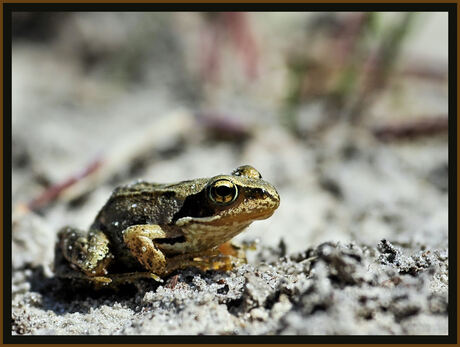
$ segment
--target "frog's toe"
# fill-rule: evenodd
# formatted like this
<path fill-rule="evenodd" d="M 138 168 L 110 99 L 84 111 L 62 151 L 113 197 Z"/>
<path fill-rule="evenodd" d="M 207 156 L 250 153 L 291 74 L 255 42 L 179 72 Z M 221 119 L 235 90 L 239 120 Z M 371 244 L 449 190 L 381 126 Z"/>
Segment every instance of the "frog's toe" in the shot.
<path fill-rule="evenodd" d="M 108 277 L 104 276 L 95 276 L 91 277 L 88 277 L 88 279 L 96 283 L 106 285 L 110 284 L 112 281 L 112 279 Z"/>

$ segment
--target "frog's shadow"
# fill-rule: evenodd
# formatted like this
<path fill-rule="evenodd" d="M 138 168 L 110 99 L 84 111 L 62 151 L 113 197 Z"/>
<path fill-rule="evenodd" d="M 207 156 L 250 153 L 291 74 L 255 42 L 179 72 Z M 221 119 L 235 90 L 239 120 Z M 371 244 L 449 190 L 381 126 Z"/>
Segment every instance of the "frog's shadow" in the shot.
<path fill-rule="evenodd" d="M 30 285 L 30 292 L 37 292 L 41 294 L 42 298 L 41 306 L 45 310 L 50 310 L 54 312 L 58 315 L 62 315 L 68 313 L 87 313 L 91 310 L 101 305 L 108 305 L 118 303 L 122 303 L 133 308 L 133 310 L 136 305 L 134 298 L 139 295 L 143 296 L 143 292 L 145 292 L 158 289 L 159 283 L 151 281 L 145 286 L 141 286 L 133 284 L 128 284 L 113 288 L 106 288 L 96 289 L 90 283 L 78 282 L 72 280 L 57 278 L 56 276 L 50 277 L 46 276 L 42 265 L 28 269 L 32 271 L 31 276 L 26 279 Z"/>

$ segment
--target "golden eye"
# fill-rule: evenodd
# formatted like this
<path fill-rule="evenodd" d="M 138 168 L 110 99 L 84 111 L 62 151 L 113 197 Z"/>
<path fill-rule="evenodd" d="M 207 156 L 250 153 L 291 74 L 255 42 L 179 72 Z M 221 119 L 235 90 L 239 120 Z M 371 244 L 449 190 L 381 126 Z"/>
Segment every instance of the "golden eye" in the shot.
<path fill-rule="evenodd" d="M 210 187 L 209 190 L 209 196 L 212 201 L 216 203 L 221 205 L 225 205 L 233 202 L 236 198 L 238 193 L 237 186 L 230 181 L 223 179 L 215 181 Z"/>

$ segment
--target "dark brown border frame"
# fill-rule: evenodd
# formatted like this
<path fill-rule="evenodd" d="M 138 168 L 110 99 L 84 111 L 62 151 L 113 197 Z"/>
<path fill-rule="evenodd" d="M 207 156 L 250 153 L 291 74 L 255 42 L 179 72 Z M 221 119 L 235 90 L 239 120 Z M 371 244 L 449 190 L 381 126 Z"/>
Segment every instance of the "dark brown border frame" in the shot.
<path fill-rule="evenodd" d="M 457 122 L 458 108 L 458 67 L 457 63 L 459 30 L 458 23 L 458 0 L 449 0 L 440 2 L 407 0 L 403 4 L 397 0 L 385 0 L 377 2 L 368 2 L 359 0 L 349 3 L 339 0 L 325 0 L 320 3 L 306 0 L 291 0 L 287 3 L 254 0 L 249 3 L 243 0 L 231 0 L 224 3 L 216 3 L 211 0 L 203 0 L 198 3 L 187 0 L 172 0 L 166 3 L 153 0 L 138 0 L 134 3 L 118 0 L 111 1 L 101 0 L 95 3 L 90 0 L 75 0 L 70 3 L 60 0 L 50 0 L 45 3 L 35 0 L 6 0 L 1 3 L 0 16 L 2 20 L 1 51 L 1 70 L 0 75 L 3 79 L 1 90 L 2 117 L 3 151 L 0 155 L 1 163 L 0 177 L 2 182 L 0 190 L 3 194 L 2 206 L 3 236 L 0 242 L 3 252 L 1 271 L 1 287 L 2 298 L 0 306 L 2 310 L 0 329 L 2 333 L 2 344 L 52 344 L 56 343 L 87 344 L 129 344 L 133 343 L 188 344 L 218 343 L 233 344 L 249 343 L 254 344 L 319 344 L 329 343 L 346 345 L 367 343 L 386 344 L 390 343 L 417 344 L 457 344 L 458 314 L 457 290 L 458 284 L 458 255 L 459 248 L 457 237 L 459 208 L 457 204 L 458 187 L 457 164 L 458 148 L 457 135 L 460 127 Z M 449 243 L 449 272 L 450 276 L 449 301 L 449 336 L 443 336 L 155 336 L 11 336 L 11 168 L 11 12 L 26 11 L 176 11 L 328 11 L 447 11 L 449 15 Z"/>

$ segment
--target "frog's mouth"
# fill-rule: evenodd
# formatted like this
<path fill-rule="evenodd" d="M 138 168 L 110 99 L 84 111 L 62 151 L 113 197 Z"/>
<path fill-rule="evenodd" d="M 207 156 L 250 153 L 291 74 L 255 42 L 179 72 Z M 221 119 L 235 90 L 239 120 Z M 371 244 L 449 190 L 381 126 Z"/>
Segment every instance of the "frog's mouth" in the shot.
<path fill-rule="evenodd" d="M 155 243 L 173 245 L 177 243 L 182 243 L 186 241 L 185 236 L 182 235 L 182 236 L 167 238 L 155 239 Z"/>

